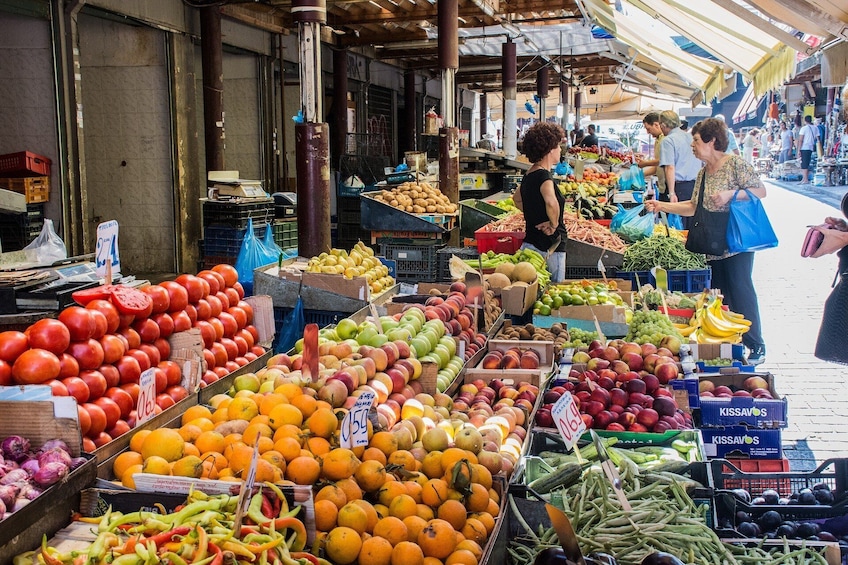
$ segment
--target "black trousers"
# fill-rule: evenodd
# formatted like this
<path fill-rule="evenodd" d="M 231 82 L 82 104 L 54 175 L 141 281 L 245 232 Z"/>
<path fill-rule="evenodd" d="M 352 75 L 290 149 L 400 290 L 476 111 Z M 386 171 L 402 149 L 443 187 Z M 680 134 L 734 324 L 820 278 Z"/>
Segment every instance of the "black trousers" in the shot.
<path fill-rule="evenodd" d="M 678 202 L 682 202 L 691 200 L 695 183 L 694 179 L 689 181 L 675 181 L 675 193 Z M 692 217 L 681 216 L 684 230 L 688 230 L 691 226 Z"/>
<path fill-rule="evenodd" d="M 707 262 L 712 269 L 711 282 L 711 287 L 719 289 L 724 297 L 723 302 L 733 311 L 744 315 L 751 323 L 749 331 L 743 334 L 742 342 L 751 349 L 764 345 L 762 334 L 757 295 L 752 278 L 754 252 L 747 252 L 737 254 L 725 259 L 715 260 Z"/>

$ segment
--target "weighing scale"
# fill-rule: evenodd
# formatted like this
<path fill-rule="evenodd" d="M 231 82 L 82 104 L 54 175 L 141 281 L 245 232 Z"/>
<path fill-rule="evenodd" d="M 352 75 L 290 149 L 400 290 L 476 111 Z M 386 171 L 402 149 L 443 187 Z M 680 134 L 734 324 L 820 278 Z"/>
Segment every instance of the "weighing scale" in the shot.
<path fill-rule="evenodd" d="M 211 184 L 210 188 L 217 192 L 219 199 L 233 199 L 240 198 L 244 199 L 257 198 L 269 198 L 268 194 L 262 187 L 261 181 L 255 180 L 239 179 L 239 171 L 210 171 L 208 175 L 208 180 Z"/>

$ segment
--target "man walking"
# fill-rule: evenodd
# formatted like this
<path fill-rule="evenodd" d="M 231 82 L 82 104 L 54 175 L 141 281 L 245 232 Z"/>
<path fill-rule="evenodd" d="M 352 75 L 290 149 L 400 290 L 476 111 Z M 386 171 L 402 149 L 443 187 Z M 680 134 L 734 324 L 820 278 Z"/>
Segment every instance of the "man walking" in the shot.
<path fill-rule="evenodd" d="M 664 137 L 660 146 L 659 166 L 664 169 L 666 186 L 670 202 L 686 201 L 691 199 L 694 187 L 695 179 L 702 166 L 702 162 L 695 157 L 691 147 L 692 143 L 692 138 L 691 134 L 680 129 L 680 118 L 674 111 L 664 111 L 660 114 L 659 122 L 662 133 Z M 688 229 L 692 218 L 683 217 L 683 229 Z"/>
<path fill-rule="evenodd" d="M 809 172 L 813 151 L 815 150 L 818 130 L 812 123 L 812 119 L 810 115 L 806 115 L 804 118 L 805 125 L 801 128 L 798 138 L 798 148 L 800 152 L 801 159 L 802 179 L 799 184 L 809 184 Z"/>
<path fill-rule="evenodd" d="M 794 141 L 792 132 L 785 121 L 781 121 L 779 128 L 780 151 L 779 153 L 778 162 L 782 164 L 792 159 L 792 150 Z"/>

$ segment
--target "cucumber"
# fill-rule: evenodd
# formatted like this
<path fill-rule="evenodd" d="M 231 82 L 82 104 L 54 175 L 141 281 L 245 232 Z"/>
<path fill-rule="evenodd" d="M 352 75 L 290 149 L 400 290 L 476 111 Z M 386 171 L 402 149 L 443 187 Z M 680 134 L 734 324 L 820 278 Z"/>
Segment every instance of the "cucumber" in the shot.
<path fill-rule="evenodd" d="M 577 463 L 566 463 L 558 468 L 553 472 L 538 478 L 526 486 L 539 494 L 546 494 L 551 492 L 554 488 L 563 487 L 567 488 L 577 482 L 581 476 L 585 466 Z"/>

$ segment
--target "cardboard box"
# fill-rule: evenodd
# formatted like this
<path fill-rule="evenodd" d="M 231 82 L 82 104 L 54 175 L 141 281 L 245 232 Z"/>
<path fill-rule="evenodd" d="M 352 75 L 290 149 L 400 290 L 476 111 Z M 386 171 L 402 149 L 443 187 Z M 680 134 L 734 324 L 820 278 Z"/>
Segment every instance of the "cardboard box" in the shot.
<path fill-rule="evenodd" d="M 782 458 L 781 430 L 752 429 L 741 426 L 730 426 L 727 427 L 702 428 L 701 432 L 707 457 L 714 458 L 719 457 L 724 458 L 738 456 L 754 459 L 778 459 Z"/>
<path fill-rule="evenodd" d="M 517 384 L 522 382 L 526 382 L 536 386 L 541 386 L 545 376 L 549 374 L 549 370 L 511 369 L 492 369 L 470 368 L 465 371 L 464 382 L 470 383 L 478 379 L 488 383 L 495 379 L 499 379 L 509 384 Z M 540 390 L 539 399 L 542 396 Z"/>
<path fill-rule="evenodd" d="M 507 340 L 503 339 L 490 339 L 488 342 L 488 350 L 492 350 L 505 351 L 511 348 L 517 347 L 522 350 L 531 349 L 539 353 L 541 366 L 549 366 L 555 361 L 554 352 L 554 342 L 550 341 Z"/>
<path fill-rule="evenodd" d="M 700 397 L 700 427 L 733 426 L 742 425 L 752 428 L 764 428 L 768 429 L 783 428 L 787 426 L 788 401 L 777 393 L 774 388 L 774 377 L 769 373 L 738 373 L 729 375 L 713 374 L 700 376 L 699 381 L 710 381 L 716 386 L 728 386 L 733 390 L 744 389 L 743 383 L 748 377 L 759 376 L 766 380 L 772 399 L 744 397 L 720 398 Z"/>
<path fill-rule="evenodd" d="M 709 360 L 722 358 L 731 359 L 742 360 L 744 356 L 744 346 L 740 344 L 723 343 L 721 344 L 700 344 L 692 342 L 689 344 L 691 352 L 695 361 L 702 360 Z"/>
<path fill-rule="evenodd" d="M 526 287 L 513 285 L 501 291 L 501 304 L 502 308 L 506 314 L 511 315 L 520 316 L 527 312 L 534 304 L 539 294 L 539 283 L 538 280 Z"/>

